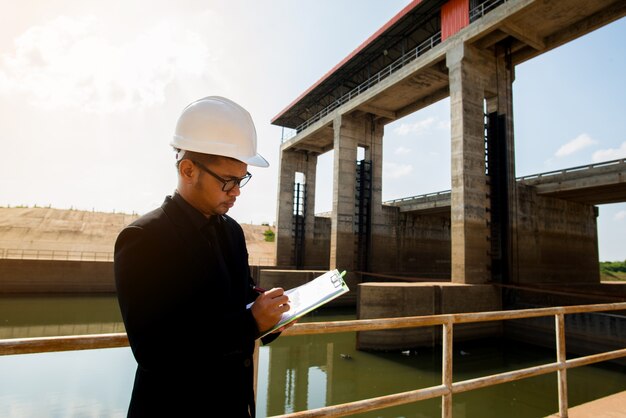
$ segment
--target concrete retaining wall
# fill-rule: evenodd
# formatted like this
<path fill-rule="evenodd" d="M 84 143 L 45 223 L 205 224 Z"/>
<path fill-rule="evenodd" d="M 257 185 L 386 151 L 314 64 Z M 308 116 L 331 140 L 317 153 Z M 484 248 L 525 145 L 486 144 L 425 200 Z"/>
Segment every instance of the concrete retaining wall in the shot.
<path fill-rule="evenodd" d="M 565 323 L 566 345 L 568 353 L 579 355 L 588 355 L 606 351 L 623 349 L 626 338 L 626 316 L 612 313 L 581 313 L 566 315 Z M 546 317 L 529 318 L 512 321 L 505 321 L 503 334 L 509 338 L 544 347 L 554 349 L 555 343 L 554 316 Z M 626 364 L 626 359 L 614 360 L 620 364 Z"/>
<path fill-rule="evenodd" d="M 626 282 L 610 282 L 598 284 L 544 285 L 536 286 L 531 289 L 504 289 L 503 294 L 504 305 L 509 309 L 529 309 L 547 306 L 561 306 L 580 305 L 626 301 Z M 605 312 L 565 315 L 566 348 L 568 352 L 578 355 L 585 355 L 624 348 L 624 341 L 626 341 L 626 311 Z M 548 317 L 528 318 L 504 322 L 504 334 L 510 338 L 553 349 L 555 344 L 554 316 Z M 614 361 L 620 364 L 626 364 L 626 358 Z"/>
<path fill-rule="evenodd" d="M 518 245 L 517 282 L 526 284 L 541 283 L 560 283 L 564 285 L 574 283 L 600 283 L 596 210 L 593 205 L 579 203 L 543 196 L 537 196 L 533 187 L 518 184 Z"/>
<path fill-rule="evenodd" d="M 450 220 L 450 212 L 445 213 L 433 214 L 403 213 L 399 215 L 399 239 L 398 252 L 400 272 L 411 274 L 417 277 L 428 278 L 450 278 L 451 272 Z"/>
<path fill-rule="evenodd" d="M 500 290 L 490 285 L 469 285 L 446 283 L 366 283 L 358 285 L 357 319 L 385 318 L 485 311 L 501 310 L 502 306 Z M 431 346 L 441 344 L 441 326 L 393 330 L 357 332 L 357 348 L 365 350 L 403 350 L 423 346 Z M 502 324 L 498 321 L 485 323 L 454 325 L 454 337 L 455 341 L 481 338 L 489 336 L 500 335 L 502 331 Z"/>
<path fill-rule="evenodd" d="M 314 270 L 327 268 L 329 266 L 330 252 L 330 241 L 331 219 L 326 217 L 315 217 L 314 222 L 314 227 L 313 240 L 305 242 L 305 268 Z"/>
<path fill-rule="evenodd" d="M 525 284 L 548 283 L 599 283 L 597 219 L 596 208 L 592 205 L 537 195 L 533 187 L 518 183 L 517 234 L 511 256 L 513 260 L 511 283 Z M 451 228 L 449 211 L 433 212 L 410 212 L 400 213 L 398 207 L 384 206 L 383 211 L 385 225 L 376 225 L 377 234 L 373 236 L 370 264 L 372 273 L 385 273 L 427 278 L 451 278 Z M 316 269 L 327 265 L 330 245 L 330 219 L 316 217 L 314 242 L 306 242 L 307 268 Z"/>
<path fill-rule="evenodd" d="M 0 294 L 47 293 L 116 293 L 112 262 L 76 261 L 42 260 L 24 260 L 0 259 Z M 258 283 L 262 270 L 277 268 L 273 266 L 251 266 L 251 275 Z"/>
<path fill-rule="evenodd" d="M 398 272 L 401 268 L 400 263 L 401 257 L 398 257 L 398 249 L 400 229 L 398 226 L 399 212 L 399 207 L 383 206 L 381 214 L 382 225 L 377 225 L 372 228 L 373 232 L 371 239 L 371 255 L 369 263 L 372 272 Z"/>
<path fill-rule="evenodd" d="M 0 259 L 0 294 L 33 293 L 112 293 L 116 291 L 114 281 L 113 262 L 79 261 L 26 260 Z"/>
<path fill-rule="evenodd" d="M 313 226 L 313 234 L 305 237 L 304 248 L 304 252 L 303 269 L 310 270 L 323 270 L 328 269 L 330 257 L 330 245 L 331 219 L 327 217 L 315 216 Z M 293 245 L 293 239 L 287 240 L 292 246 L 289 252 L 289 258 L 295 261 L 295 255 Z M 282 269 L 296 268 L 295 264 L 293 265 L 282 264 L 276 267 Z"/>

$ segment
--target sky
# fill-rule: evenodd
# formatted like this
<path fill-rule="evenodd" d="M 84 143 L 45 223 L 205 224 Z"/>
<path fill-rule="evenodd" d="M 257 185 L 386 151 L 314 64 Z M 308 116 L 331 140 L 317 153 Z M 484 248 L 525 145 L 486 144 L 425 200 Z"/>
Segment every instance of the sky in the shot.
<path fill-rule="evenodd" d="M 259 152 L 271 163 L 269 168 L 250 167 L 253 177 L 229 214 L 242 223 L 275 223 L 281 128 L 270 124 L 271 119 L 401 10 L 409 0 L 300 0 L 267 0 L 254 2 L 239 0 L 164 0 L 106 1 L 87 0 L 1 1 L 0 27 L 0 139 L 0 206 L 45 206 L 109 212 L 144 213 L 156 207 L 176 188 L 174 153 L 169 145 L 179 113 L 190 102 L 209 95 L 221 95 L 236 101 L 250 111 L 258 131 Z M 626 157 L 626 43 L 626 19 L 621 19 L 588 35 L 517 66 L 513 92 L 516 168 L 517 177 Z M 450 126 L 448 98 L 386 126 L 383 150 L 383 201 L 450 189 Z M 600 260 L 626 260 L 626 203 L 599 206 L 598 228 Z M 331 210 L 332 160 L 331 151 L 319 157 L 315 213 Z"/>

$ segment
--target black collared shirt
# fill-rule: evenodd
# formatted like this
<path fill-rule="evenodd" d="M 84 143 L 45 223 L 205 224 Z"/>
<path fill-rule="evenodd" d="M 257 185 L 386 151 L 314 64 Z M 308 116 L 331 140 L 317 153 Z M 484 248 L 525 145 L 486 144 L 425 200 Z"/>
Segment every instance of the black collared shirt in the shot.
<path fill-rule="evenodd" d="M 231 275 L 234 273 L 234 267 L 232 264 L 232 259 L 229 246 L 227 241 L 228 237 L 225 232 L 223 223 L 225 222 L 224 217 L 217 215 L 207 217 L 189 203 L 176 191 L 175 191 L 171 199 L 178 205 L 193 224 L 209 242 L 216 252 L 216 254 L 227 267 Z"/>

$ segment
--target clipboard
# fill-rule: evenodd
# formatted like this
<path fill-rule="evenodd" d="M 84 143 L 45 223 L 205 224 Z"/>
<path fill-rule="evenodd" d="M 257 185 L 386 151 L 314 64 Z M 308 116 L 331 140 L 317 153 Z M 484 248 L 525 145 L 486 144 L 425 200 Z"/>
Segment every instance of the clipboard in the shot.
<path fill-rule="evenodd" d="M 313 280 L 297 287 L 285 291 L 285 295 L 289 297 L 290 310 L 282 314 L 281 318 L 275 326 L 268 330 L 263 332 L 260 337 L 262 337 L 299 318 L 349 291 L 348 287 L 343 279 L 346 272 L 339 273 L 336 269 L 327 272 L 317 277 Z M 254 302 L 245 307 L 250 308 Z"/>

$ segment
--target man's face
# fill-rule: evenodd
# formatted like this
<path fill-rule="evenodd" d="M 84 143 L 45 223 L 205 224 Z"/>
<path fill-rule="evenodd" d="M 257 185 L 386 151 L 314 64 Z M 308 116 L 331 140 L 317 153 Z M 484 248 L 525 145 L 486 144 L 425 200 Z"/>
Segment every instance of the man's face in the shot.
<path fill-rule="evenodd" d="M 206 216 L 221 215 L 225 214 L 234 204 L 240 193 L 240 189 L 237 185 L 229 191 L 222 191 L 223 183 L 212 175 L 206 172 L 199 166 L 194 164 L 195 168 L 197 172 L 194 178 L 191 190 L 191 195 L 192 205 Z M 210 170 L 218 176 L 225 180 L 238 179 L 246 175 L 247 171 L 247 164 L 239 161 L 227 158 L 217 158 L 214 162 L 207 164 L 202 163 L 206 168 Z"/>

